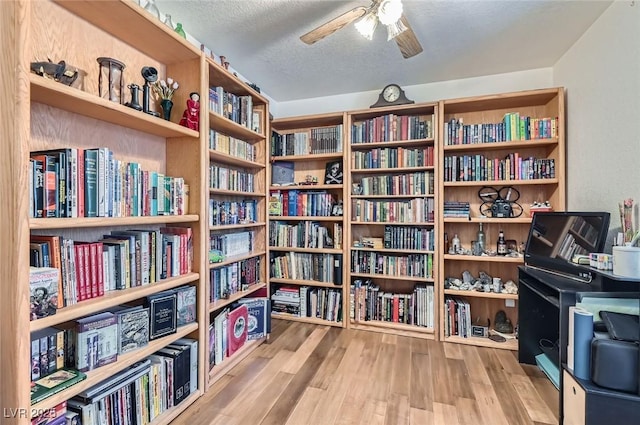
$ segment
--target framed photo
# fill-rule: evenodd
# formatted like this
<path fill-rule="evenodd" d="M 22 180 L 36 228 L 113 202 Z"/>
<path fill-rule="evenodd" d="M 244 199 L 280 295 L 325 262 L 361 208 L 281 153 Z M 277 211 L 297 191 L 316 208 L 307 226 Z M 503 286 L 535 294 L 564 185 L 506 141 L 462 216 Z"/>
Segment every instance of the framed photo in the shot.
<path fill-rule="evenodd" d="M 334 161 L 326 164 L 324 184 L 343 184 L 343 174 L 342 161 Z"/>

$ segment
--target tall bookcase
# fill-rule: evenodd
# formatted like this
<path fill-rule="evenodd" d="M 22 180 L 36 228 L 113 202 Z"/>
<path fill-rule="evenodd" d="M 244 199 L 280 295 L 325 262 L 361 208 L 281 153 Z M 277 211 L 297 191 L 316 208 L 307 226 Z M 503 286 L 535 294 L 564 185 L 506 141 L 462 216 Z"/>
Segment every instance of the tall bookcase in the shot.
<path fill-rule="evenodd" d="M 206 63 L 208 79 L 209 105 L 206 123 L 208 147 L 208 239 L 209 249 L 220 248 L 230 250 L 222 261 L 211 260 L 208 265 L 207 288 L 208 313 L 207 330 L 215 326 L 215 318 L 241 298 L 257 294 L 262 289 L 268 295 L 268 277 L 266 200 L 269 118 L 268 101 L 261 95 L 217 63 L 207 57 Z M 207 388 L 267 338 L 249 341 L 231 356 L 214 365 L 211 364 L 212 354 L 208 349 L 214 345 L 212 332 L 207 332 L 207 357 L 209 366 Z"/>
<path fill-rule="evenodd" d="M 434 339 L 436 326 L 438 290 L 437 282 L 437 208 L 439 171 L 435 164 L 438 157 L 438 146 L 436 142 L 438 120 L 437 103 L 427 103 L 354 111 L 347 114 L 349 150 L 347 215 L 349 223 L 345 244 L 349 247 L 348 263 L 350 292 L 350 327 Z"/>
<path fill-rule="evenodd" d="M 270 198 L 269 232 L 270 280 L 274 317 L 303 322 L 345 327 L 347 307 L 345 256 L 345 232 L 346 226 L 344 208 L 347 198 L 346 181 L 344 113 L 333 113 L 272 120 L 271 127 L 273 131 L 270 151 L 272 180 L 269 188 Z M 297 299 L 297 306 L 287 306 L 287 297 Z M 332 164 L 335 171 L 335 180 L 331 172 Z M 281 184 L 284 180 L 295 185 Z"/>
<path fill-rule="evenodd" d="M 463 248 L 470 250 L 481 222 L 486 236 L 486 249 L 495 251 L 499 230 L 504 231 L 506 240 L 515 240 L 515 249 L 520 251 L 526 240 L 531 221 L 531 204 L 549 201 L 555 211 L 564 211 L 566 201 L 565 173 L 564 93 L 562 88 L 545 89 L 459 99 L 444 100 L 440 102 L 440 170 L 442 177 L 439 181 L 440 204 L 438 218 L 439 240 L 443 241 L 446 233 L 449 241 L 457 234 Z M 514 327 L 518 324 L 517 309 L 518 294 L 461 290 L 442 287 L 440 303 L 440 338 L 445 341 L 517 350 L 517 339 L 508 339 L 504 342 L 495 342 L 490 339 L 456 334 L 455 313 L 449 310 L 458 302 L 468 303 L 471 321 L 491 322 L 492 328 L 497 311 L 504 311 Z M 440 286 L 448 278 L 462 278 L 463 272 L 468 270 L 476 279 L 482 270 L 494 278 L 500 278 L 503 283 L 511 280 L 517 283 L 517 266 L 524 263 L 522 255 L 507 256 L 491 255 L 464 255 L 449 252 L 445 246 L 440 251 Z M 523 208 L 520 216 L 495 217 L 491 212 L 482 214 L 479 193 L 503 189 L 501 197 L 515 200 L 518 191 L 517 203 Z M 469 203 L 469 217 L 453 217 L 445 212 L 447 202 Z M 507 195 L 511 186 L 511 196 Z"/>

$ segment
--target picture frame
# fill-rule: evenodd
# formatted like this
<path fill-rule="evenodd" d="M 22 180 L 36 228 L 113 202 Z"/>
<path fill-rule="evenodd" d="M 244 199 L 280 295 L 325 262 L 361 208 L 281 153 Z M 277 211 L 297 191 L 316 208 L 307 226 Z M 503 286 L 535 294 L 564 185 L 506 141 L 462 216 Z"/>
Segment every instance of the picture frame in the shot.
<path fill-rule="evenodd" d="M 340 201 L 332 205 L 331 214 L 331 216 L 343 216 L 343 205 L 342 201 Z"/>
<path fill-rule="evenodd" d="M 343 184 L 343 168 L 342 161 L 333 161 L 327 163 L 325 170 L 324 184 Z"/>

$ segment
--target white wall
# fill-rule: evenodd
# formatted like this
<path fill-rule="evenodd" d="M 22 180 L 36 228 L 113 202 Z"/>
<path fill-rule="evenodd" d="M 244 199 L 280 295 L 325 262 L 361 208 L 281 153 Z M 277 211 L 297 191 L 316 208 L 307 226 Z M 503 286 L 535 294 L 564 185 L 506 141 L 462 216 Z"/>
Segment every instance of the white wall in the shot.
<path fill-rule="evenodd" d="M 572 210 L 602 210 L 611 212 L 611 228 L 621 227 L 617 206 L 620 200 L 631 197 L 636 202 L 636 229 L 640 223 L 637 206 L 640 201 L 640 2 L 632 6 L 630 1 L 615 1 L 553 67 L 553 85 L 566 87 L 567 103 L 567 140 L 568 208 Z"/>
<path fill-rule="evenodd" d="M 447 81 L 403 87 L 408 98 L 417 102 L 431 102 L 445 99 L 541 88 L 553 87 L 553 70 L 548 68 L 517 72 Z M 269 105 L 273 115 L 278 118 L 292 116 L 361 109 L 365 109 L 377 101 L 382 86 L 379 90 L 353 93 L 283 102 L 274 102 Z"/>

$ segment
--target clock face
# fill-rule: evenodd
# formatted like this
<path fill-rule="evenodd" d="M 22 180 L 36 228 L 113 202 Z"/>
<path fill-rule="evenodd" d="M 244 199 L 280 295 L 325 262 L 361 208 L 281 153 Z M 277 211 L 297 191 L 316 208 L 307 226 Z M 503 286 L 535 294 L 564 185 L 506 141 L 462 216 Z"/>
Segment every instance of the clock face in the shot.
<path fill-rule="evenodd" d="M 400 90 L 399 86 L 395 85 L 390 85 L 384 88 L 382 95 L 383 95 L 383 99 L 387 102 L 395 102 L 400 96 Z"/>

